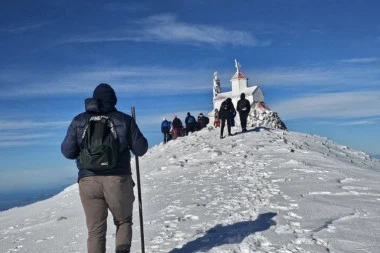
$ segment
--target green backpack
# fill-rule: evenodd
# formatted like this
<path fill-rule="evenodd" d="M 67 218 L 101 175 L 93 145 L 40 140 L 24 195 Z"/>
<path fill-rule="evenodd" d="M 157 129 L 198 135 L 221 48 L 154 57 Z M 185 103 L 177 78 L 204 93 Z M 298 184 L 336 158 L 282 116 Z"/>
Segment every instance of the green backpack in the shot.
<path fill-rule="evenodd" d="M 91 116 L 86 125 L 82 137 L 81 149 L 77 161 L 79 169 L 94 170 L 103 170 L 112 169 L 117 166 L 119 154 L 119 146 L 120 146 L 117 134 L 116 129 L 110 117 L 111 116 L 100 115 L 95 116 Z"/>

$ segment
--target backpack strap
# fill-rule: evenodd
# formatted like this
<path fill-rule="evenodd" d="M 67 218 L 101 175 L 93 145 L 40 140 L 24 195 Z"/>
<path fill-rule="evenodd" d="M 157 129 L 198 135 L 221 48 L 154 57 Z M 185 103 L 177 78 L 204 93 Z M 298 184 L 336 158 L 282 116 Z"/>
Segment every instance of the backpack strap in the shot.
<path fill-rule="evenodd" d="M 107 123 L 110 128 L 112 134 L 114 138 L 115 139 L 119 138 L 118 137 L 116 130 L 116 127 L 112 119 L 112 117 L 115 113 L 116 115 L 117 110 L 110 112 L 105 115 L 107 118 Z"/>
<path fill-rule="evenodd" d="M 99 120 L 105 119 L 114 139 L 117 139 L 118 137 L 116 130 L 116 128 L 111 118 L 111 116 L 117 111 L 114 111 L 105 115 L 98 115 L 90 114 L 87 120 L 84 130 L 82 134 L 81 141 L 82 139 L 81 147 L 89 146 L 89 145 L 91 142 L 91 136 L 93 136 L 92 129 L 90 126 L 92 122 L 97 121 L 101 121 Z M 89 138 L 87 138 L 87 143 L 83 143 L 84 140 L 87 133 L 88 133 Z M 104 131 L 104 127 L 102 130 Z"/>

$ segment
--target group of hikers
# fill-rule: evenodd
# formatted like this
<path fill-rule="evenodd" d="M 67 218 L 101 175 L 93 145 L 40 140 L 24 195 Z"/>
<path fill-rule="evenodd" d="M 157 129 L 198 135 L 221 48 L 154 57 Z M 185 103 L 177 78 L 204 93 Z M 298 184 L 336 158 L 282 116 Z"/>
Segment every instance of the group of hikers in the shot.
<path fill-rule="evenodd" d="M 167 143 L 169 140 L 176 139 L 179 137 L 186 136 L 191 132 L 199 131 L 205 127 L 209 124 L 209 118 L 205 116 L 201 112 L 198 116 L 197 121 L 195 118 L 189 111 L 185 119 L 185 128 L 183 125 L 181 120 L 175 114 L 172 122 L 168 121 L 164 116 L 162 123 L 161 124 L 161 132 L 163 133 L 164 137 L 164 143 Z"/>
<path fill-rule="evenodd" d="M 241 92 L 240 99 L 237 103 L 237 108 L 235 109 L 234 105 L 231 98 L 228 98 L 222 102 L 219 110 L 216 108 L 214 111 L 214 122 L 213 124 L 215 128 L 220 127 L 220 138 L 224 138 L 223 134 L 226 123 L 227 123 L 228 136 L 232 136 L 231 129 L 232 126 L 235 126 L 234 119 L 236 115 L 236 111 L 238 112 L 242 129 L 242 132 L 247 132 L 247 119 L 251 108 L 249 100 L 246 99 L 244 93 Z M 175 114 L 172 123 L 165 118 L 164 117 L 161 126 L 161 131 L 164 137 L 164 144 L 170 140 L 179 137 L 183 136 L 188 135 L 188 133 L 200 130 L 205 127 L 209 124 L 209 118 L 200 113 L 196 122 L 194 115 L 193 117 L 188 111 L 185 121 L 185 127 L 183 127 L 182 121 Z"/>

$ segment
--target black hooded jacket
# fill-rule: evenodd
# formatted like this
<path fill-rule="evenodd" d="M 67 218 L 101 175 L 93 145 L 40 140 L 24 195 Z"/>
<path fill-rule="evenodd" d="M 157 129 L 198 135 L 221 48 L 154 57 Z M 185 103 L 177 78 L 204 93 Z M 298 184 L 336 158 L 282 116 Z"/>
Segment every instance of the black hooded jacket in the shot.
<path fill-rule="evenodd" d="M 232 98 L 227 98 L 227 99 L 223 101 L 219 110 L 219 118 L 222 119 L 229 119 L 235 116 L 236 115 L 236 111 L 231 99 Z M 226 108 L 225 110 L 223 109 Z"/>
<path fill-rule="evenodd" d="M 137 156 L 143 156 L 147 151 L 148 147 L 148 143 L 146 139 L 140 131 L 134 119 L 130 116 L 122 112 L 118 111 L 115 107 L 117 100 L 112 87 L 107 84 L 100 84 L 94 91 L 93 98 L 87 99 L 85 101 L 85 105 L 86 111 L 76 116 L 72 121 L 69 127 L 65 138 L 61 145 L 61 151 L 64 156 L 69 159 L 77 159 L 80 151 L 80 147 L 82 140 L 82 135 L 86 124 L 89 118 L 93 115 L 103 115 L 111 113 L 111 118 L 116 127 L 116 131 L 120 142 L 120 154 L 118 164 L 116 168 L 102 171 L 83 170 L 79 170 L 78 175 L 78 182 L 82 177 L 101 175 L 112 175 L 131 174 L 130 158 L 131 159 L 130 151 Z"/>
<path fill-rule="evenodd" d="M 245 95 L 243 92 L 240 97 L 240 99 L 237 103 L 237 108 L 236 108 L 239 113 L 246 113 L 248 115 L 250 111 L 251 107 L 249 100 L 248 101 L 245 97 Z"/>

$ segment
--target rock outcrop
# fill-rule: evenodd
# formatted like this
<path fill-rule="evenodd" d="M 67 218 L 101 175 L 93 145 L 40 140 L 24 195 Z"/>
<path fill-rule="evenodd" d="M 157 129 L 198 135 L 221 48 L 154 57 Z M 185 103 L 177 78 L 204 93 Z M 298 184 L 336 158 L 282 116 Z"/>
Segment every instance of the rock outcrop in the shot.
<path fill-rule="evenodd" d="M 254 107 L 253 106 L 247 120 L 247 125 L 251 127 L 265 127 L 274 129 L 278 129 L 287 130 L 287 128 L 285 124 L 280 118 L 277 113 L 277 112 L 272 111 L 264 102 L 259 102 L 261 103 L 257 103 Z"/>

